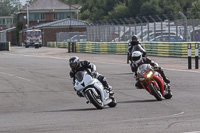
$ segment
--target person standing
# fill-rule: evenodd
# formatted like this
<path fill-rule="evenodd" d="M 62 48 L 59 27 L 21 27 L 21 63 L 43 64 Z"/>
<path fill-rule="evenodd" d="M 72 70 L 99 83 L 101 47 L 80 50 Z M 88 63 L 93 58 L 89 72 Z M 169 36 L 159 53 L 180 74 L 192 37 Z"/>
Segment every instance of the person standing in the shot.
<path fill-rule="evenodd" d="M 195 41 L 199 42 L 200 40 L 200 36 L 198 32 L 196 32 L 195 39 Z"/>

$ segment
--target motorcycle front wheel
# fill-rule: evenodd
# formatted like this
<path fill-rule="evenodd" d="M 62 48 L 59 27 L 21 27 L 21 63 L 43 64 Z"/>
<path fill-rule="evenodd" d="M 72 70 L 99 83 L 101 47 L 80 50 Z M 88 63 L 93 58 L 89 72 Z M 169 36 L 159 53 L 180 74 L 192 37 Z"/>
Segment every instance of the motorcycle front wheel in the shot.
<path fill-rule="evenodd" d="M 98 98 L 91 90 L 87 90 L 89 91 L 86 91 L 86 94 L 92 104 L 98 109 L 103 109 L 104 107 L 102 100 L 101 102 L 101 97 L 99 96 Z"/>
<path fill-rule="evenodd" d="M 163 97 L 160 91 L 156 89 L 156 88 L 153 83 L 149 83 L 148 86 L 151 91 L 151 94 L 155 96 L 154 97 L 159 101 L 162 101 L 163 99 Z"/>

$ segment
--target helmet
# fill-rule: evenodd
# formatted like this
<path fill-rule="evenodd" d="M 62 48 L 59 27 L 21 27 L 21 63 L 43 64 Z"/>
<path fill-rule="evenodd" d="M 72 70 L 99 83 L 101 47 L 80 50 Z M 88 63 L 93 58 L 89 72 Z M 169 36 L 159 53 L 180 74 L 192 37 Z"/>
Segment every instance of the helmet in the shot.
<path fill-rule="evenodd" d="M 73 69 L 77 69 L 77 67 L 78 67 L 80 62 L 78 57 L 76 56 L 72 57 L 69 59 L 69 64 L 72 70 Z"/>
<path fill-rule="evenodd" d="M 140 63 L 142 60 L 142 53 L 139 51 L 134 51 L 131 56 L 131 61 L 132 61 L 136 64 Z"/>
<path fill-rule="evenodd" d="M 132 37 L 132 41 L 134 41 L 134 42 L 138 41 L 138 39 L 136 35 L 133 35 Z"/>

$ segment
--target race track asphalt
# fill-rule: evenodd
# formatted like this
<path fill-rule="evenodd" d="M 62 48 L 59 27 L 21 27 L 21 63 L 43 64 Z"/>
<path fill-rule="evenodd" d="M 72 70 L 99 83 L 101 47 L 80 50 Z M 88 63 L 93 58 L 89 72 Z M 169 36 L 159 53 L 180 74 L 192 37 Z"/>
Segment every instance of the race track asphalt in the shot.
<path fill-rule="evenodd" d="M 65 49 L 42 48 L 38 49 L 31 48 L 27 49 L 14 47 L 10 52 L 0 52 L 0 133 L 78 133 L 82 132 L 89 133 L 161 133 L 178 133 L 200 131 L 200 71 L 191 71 L 175 68 L 165 69 L 166 75 L 171 79 L 171 88 L 174 95 L 171 100 L 156 101 L 154 97 L 149 94 L 144 90 L 139 90 L 134 87 L 135 81 L 131 73 L 129 65 L 122 63 L 127 58 L 123 55 L 113 56 L 115 55 L 109 55 L 85 54 L 68 54 Z M 118 104 L 115 108 L 106 107 L 102 110 L 98 110 L 91 104 L 86 104 L 86 98 L 79 98 L 74 90 L 69 77 L 69 71 L 68 58 L 72 55 L 78 55 L 83 59 L 90 59 L 97 67 L 97 71 L 105 76 L 113 87 Z M 171 59 L 160 57 L 151 57 L 164 62 Z M 187 59 L 180 59 L 180 62 L 184 62 Z M 56 57 L 54 55 L 61 55 Z"/>

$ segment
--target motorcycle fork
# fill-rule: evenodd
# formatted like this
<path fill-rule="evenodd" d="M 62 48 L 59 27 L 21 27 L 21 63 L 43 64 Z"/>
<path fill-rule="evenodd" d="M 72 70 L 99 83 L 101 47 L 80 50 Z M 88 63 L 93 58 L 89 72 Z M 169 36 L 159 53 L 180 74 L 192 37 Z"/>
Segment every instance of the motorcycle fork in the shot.
<path fill-rule="evenodd" d="M 156 88 L 160 88 L 159 87 L 156 81 L 155 81 L 151 79 L 147 81 L 144 81 L 142 84 L 142 85 L 150 94 L 151 92 L 151 91 L 149 87 L 147 86 L 149 83 L 153 83 L 154 84 Z"/>

